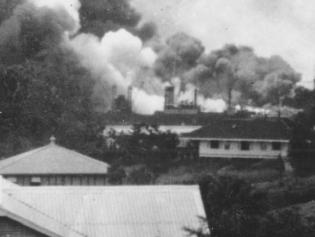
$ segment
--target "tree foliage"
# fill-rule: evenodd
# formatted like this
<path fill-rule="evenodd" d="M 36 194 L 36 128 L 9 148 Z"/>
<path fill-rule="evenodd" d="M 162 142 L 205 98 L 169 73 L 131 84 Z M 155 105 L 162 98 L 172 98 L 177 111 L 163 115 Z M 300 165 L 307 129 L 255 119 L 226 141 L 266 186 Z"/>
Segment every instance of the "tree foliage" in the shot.
<path fill-rule="evenodd" d="M 212 237 L 250 237 L 255 236 L 255 232 L 259 225 L 259 218 L 264 214 L 267 209 L 267 200 L 265 195 L 254 190 L 249 183 L 239 179 L 226 176 L 220 176 L 216 177 L 212 176 L 208 176 L 201 180 L 200 185 L 206 211 L 210 231 Z"/>
<path fill-rule="evenodd" d="M 0 125 L 2 146 L 9 143 L 10 137 L 15 137 L 17 142 L 20 139 L 29 141 L 32 146 L 47 142 L 49 137 L 53 134 L 57 137 L 59 143 L 88 153 L 90 142 L 97 140 L 97 136 L 101 131 L 98 118 L 93 109 L 93 102 L 92 100 L 93 88 L 88 72 L 80 66 L 75 57 L 71 57 L 71 51 L 61 48 L 56 48 L 55 51 L 44 57 L 36 60 L 29 60 L 22 64 L 2 67 L 0 73 L 0 82 L 1 94 L 0 109 L 1 113 L 0 117 L 1 121 Z M 8 155 L 17 151 L 8 147 L 8 149 L 2 150 L 2 155 Z"/>
<path fill-rule="evenodd" d="M 170 162 L 176 158 L 176 148 L 178 143 L 178 139 L 177 135 L 169 132 L 163 132 L 159 130 L 157 126 L 151 125 L 141 124 L 137 124 L 133 126 L 132 133 L 128 135 L 111 134 L 111 138 L 115 141 L 117 151 L 121 156 L 122 162 L 126 164 L 143 163 L 157 168 L 160 165 Z"/>
<path fill-rule="evenodd" d="M 302 219 L 297 210 L 291 209 L 282 210 L 277 212 L 268 213 L 262 220 L 260 227 L 259 226 L 257 237 L 268 237 L 272 236 L 277 237 L 297 237 L 295 236 L 304 237 L 309 237 L 314 236 L 315 232 L 314 227 L 306 225 L 308 224 L 303 223 Z"/>
<path fill-rule="evenodd" d="M 305 221 L 298 209 L 290 207 L 289 208 L 271 209 L 276 207 L 272 207 L 269 203 L 269 199 L 266 192 L 258 192 L 255 187 L 240 179 L 227 176 L 208 176 L 201 179 L 200 184 L 201 192 L 205 207 L 207 218 L 199 228 L 195 229 L 191 229 L 185 228 L 187 232 L 190 236 L 203 237 L 236 237 L 240 236 L 247 237 L 267 237 L 271 236 L 278 237 L 293 237 L 297 236 L 306 237 L 310 237 L 314 235 L 315 231 L 315 224 L 314 220 L 309 219 Z M 204 225 L 206 221 L 209 227 L 210 235 Z"/>
<path fill-rule="evenodd" d="M 302 110 L 301 112 L 294 116 L 293 121 L 294 121 L 291 133 L 292 137 L 290 143 L 290 147 L 291 149 L 290 154 L 291 162 L 295 169 L 297 174 L 302 174 L 313 173 L 315 170 L 315 164 L 314 160 L 315 150 L 315 91 L 302 88 L 298 88 L 295 93 L 295 97 L 289 102 L 294 106 Z"/>

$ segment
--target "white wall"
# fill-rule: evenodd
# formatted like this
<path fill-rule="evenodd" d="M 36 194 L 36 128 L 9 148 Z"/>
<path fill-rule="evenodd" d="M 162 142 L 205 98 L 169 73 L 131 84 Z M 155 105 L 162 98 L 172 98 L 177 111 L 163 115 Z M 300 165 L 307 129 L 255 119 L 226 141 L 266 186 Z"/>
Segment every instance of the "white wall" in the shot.
<path fill-rule="evenodd" d="M 250 150 L 241 150 L 241 141 L 219 141 L 219 149 L 211 148 L 210 141 L 200 141 L 199 146 L 199 156 L 202 157 L 225 158 L 249 158 L 272 159 L 277 159 L 280 153 L 283 158 L 287 157 L 288 153 L 288 142 L 281 142 L 281 150 L 272 150 L 272 142 L 265 141 L 263 142 L 254 141 L 250 142 Z M 230 142 L 230 149 L 225 149 L 224 145 L 226 142 Z M 265 143 L 267 149 L 263 150 L 261 147 L 261 143 Z"/>

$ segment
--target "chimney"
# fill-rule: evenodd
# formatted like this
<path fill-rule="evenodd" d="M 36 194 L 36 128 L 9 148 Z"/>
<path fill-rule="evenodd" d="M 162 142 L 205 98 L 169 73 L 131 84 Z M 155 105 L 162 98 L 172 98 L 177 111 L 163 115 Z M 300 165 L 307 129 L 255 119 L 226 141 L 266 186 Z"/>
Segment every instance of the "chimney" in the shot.
<path fill-rule="evenodd" d="M 111 95 L 111 100 L 112 98 L 111 103 L 112 103 L 111 110 L 115 110 L 116 109 L 115 106 L 115 101 L 117 92 L 117 88 L 116 85 L 114 85 L 112 86 Z"/>
<path fill-rule="evenodd" d="M 127 100 L 129 104 L 130 108 L 130 111 L 132 111 L 132 90 L 133 90 L 132 86 L 130 86 L 128 87 L 127 96 Z"/>
<path fill-rule="evenodd" d="M 174 107 L 175 103 L 174 105 L 174 86 L 167 86 L 165 89 L 165 98 L 164 109 L 171 108 L 169 107 Z"/>
<path fill-rule="evenodd" d="M 197 88 L 194 89 L 194 93 L 193 104 L 194 108 L 197 108 L 197 104 L 198 100 L 197 102 L 198 96 L 198 92 Z"/>

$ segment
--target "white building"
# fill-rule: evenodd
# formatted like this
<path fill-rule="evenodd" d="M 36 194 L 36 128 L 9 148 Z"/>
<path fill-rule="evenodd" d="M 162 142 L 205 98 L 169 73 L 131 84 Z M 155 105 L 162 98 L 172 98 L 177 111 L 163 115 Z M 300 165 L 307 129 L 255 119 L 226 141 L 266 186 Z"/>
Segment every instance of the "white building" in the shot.
<path fill-rule="evenodd" d="M 271 159 L 284 158 L 288 156 L 289 144 L 289 126 L 282 120 L 252 119 L 241 119 L 235 120 L 217 120 L 213 121 L 208 125 L 201 128 L 188 134 L 185 134 L 181 139 L 188 141 L 195 141 L 198 146 L 199 157 L 212 158 L 244 158 Z"/>

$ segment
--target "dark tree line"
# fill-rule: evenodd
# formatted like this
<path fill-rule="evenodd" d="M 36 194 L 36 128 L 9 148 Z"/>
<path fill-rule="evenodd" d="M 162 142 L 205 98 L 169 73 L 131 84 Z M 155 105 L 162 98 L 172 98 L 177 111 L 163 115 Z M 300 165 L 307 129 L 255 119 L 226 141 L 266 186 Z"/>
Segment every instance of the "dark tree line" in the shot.
<path fill-rule="evenodd" d="M 54 134 L 58 138 L 57 142 L 68 147 L 87 153 L 92 153 L 98 140 L 98 135 L 102 130 L 100 121 L 98 121 L 98 116 L 94 111 L 94 105 L 92 100 L 93 94 L 93 82 L 91 82 L 89 74 L 85 69 L 80 66 L 75 57 L 71 57 L 72 52 L 66 49 L 58 48 L 54 52 L 43 58 L 35 60 L 29 60 L 20 65 L 2 66 L 0 69 L 0 138 L 0 147 L 0 157 L 7 156 L 25 149 L 47 143 L 50 136 Z"/>
<path fill-rule="evenodd" d="M 156 125 L 138 124 L 133 126 L 131 134 L 125 135 L 117 134 L 114 132 L 108 137 L 113 140 L 112 149 L 118 154 L 120 162 L 124 164 L 133 164 L 140 163 L 149 165 L 149 166 L 157 168 L 159 166 L 173 161 L 177 158 L 176 148 L 178 144 L 178 137 L 176 134 L 169 132 L 164 132 L 160 131 Z"/>
<path fill-rule="evenodd" d="M 315 90 L 312 90 L 301 87 L 297 87 L 295 91 L 295 95 L 292 99 L 286 102 L 293 106 L 302 110 L 299 113 L 293 117 L 293 121 L 291 143 L 290 145 L 291 149 L 290 153 L 291 161 L 295 168 L 298 174 L 302 174 L 313 173 L 315 169 L 315 159 L 314 161 L 315 153 Z"/>
<path fill-rule="evenodd" d="M 303 237 L 310 237 L 315 235 L 315 219 L 310 220 L 306 223 L 297 208 L 278 208 L 270 204 L 267 192 L 259 191 L 252 185 L 243 180 L 227 176 L 209 176 L 201 179 L 200 186 L 207 217 L 207 220 L 202 221 L 208 225 L 208 230 L 203 226 L 196 229 L 186 229 L 191 236 L 204 237 L 257 237 L 294 237 L 298 236 Z"/>

